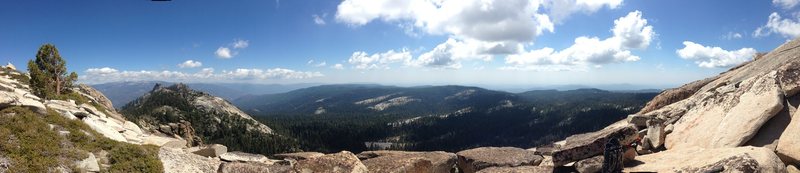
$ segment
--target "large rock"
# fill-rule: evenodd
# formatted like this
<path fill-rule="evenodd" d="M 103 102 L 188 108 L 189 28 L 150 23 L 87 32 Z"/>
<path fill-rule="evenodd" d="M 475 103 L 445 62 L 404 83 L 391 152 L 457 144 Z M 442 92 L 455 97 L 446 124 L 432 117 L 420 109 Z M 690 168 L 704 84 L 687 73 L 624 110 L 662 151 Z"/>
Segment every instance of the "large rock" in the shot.
<path fill-rule="evenodd" d="M 219 158 L 224 161 L 233 162 L 254 162 L 266 164 L 273 164 L 277 161 L 270 159 L 263 155 L 247 153 L 235 151 L 234 152 L 230 152 L 224 153 L 219 155 Z"/>
<path fill-rule="evenodd" d="M 294 171 L 301 173 L 364 173 L 368 172 L 366 167 L 353 153 L 346 151 L 341 152 L 332 154 L 328 154 L 323 156 L 298 161 L 294 166 Z"/>
<path fill-rule="evenodd" d="M 90 153 L 88 153 L 88 157 L 76 163 L 76 167 L 81 170 L 83 171 L 90 172 L 99 172 L 100 170 L 100 168 L 98 164 L 98 161 L 94 154 Z"/>
<path fill-rule="evenodd" d="M 603 156 L 596 156 L 590 158 L 584 159 L 580 161 L 577 161 L 574 165 L 575 169 L 580 173 L 593 173 L 600 172 L 603 166 Z"/>
<path fill-rule="evenodd" d="M 227 147 L 223 145 L 217 144 L 213 144 L 211 145 L 196 147 L 189 149 L 192 153 L 202 156 L 209 157 L 218 157 L 223 154 L 228 152 L 227 151 Z"/>
<path fill-rule="evenodd" d="M 387 151 L 366 151 L 358 154 L 357 157 L 363 160 L 363 164 L 372 172 L 422 172 L 441 173 L 452 172 L 457 161 L 457 156 L 452 153 L 443 152 L 439 151 L 435 152 L 416 152 L 394 151 Z"/>
<path fill-rule="evenodd" d="M 596 132 L 574 135 L 567 138 L 565 145 L 562 146 L 556 149 L 550 154 L 553 158 L 553 163 L 557 166 L 603 154 L 605 147 L 605 145 L 610 138 L 615 137 L 620 138 L 621 145 L 628 145 L 638 138 L 638 131 L 631 123 L 626 125 L 613 125 Z"/>
<path fill-rule="evenodd" d="M 518 167 L 492 167 L 481 170 L 476 173 L 549 173 L 554 172 L 553 167 L 533 166 L 520 166 Z"/>
<path fill-rule="evenodd" d="M 538 166 L 544 158 L 538 155 L 533 151 L 511 147 L 483 147 L 461 151 L 456 154 L 458 157 L 458 166 L 460 170 L 466 173 L 472 173 L 490 167 L 506 167 L 529 166 Z"/>
<path fill-rule="evenodd" d="M 666 145 L 668 149 L 692 146 L 696 146 L 708 148 L 733 147 L 740 146 L 751 139 L 757 132 L 761 126 L 780 111 L 783 107 L 783 94 L 776 79 L 776 72 L 749 78 L 739 83 L 727 83 L 709 92 L 699 93 L 700 97 L 695 99 L 699 102 L 684 115 L 674 126 L 674 130 L 666 139 Z"/>
<path fill-rule="evenodd" d="M 107 110 L 114 112 L 115 112 L 114 107 L 111 101 L 104 95 L 100 92 L 90 86 L 83 84 L 79 84 L 77 87 L 79 92 L 83 94 L 88 95 L 91 99 L 99 104 L 104 106 Z"/>
<path fill-rule="evenodd" d="M 260 163 L 256 163 L 234 162 L 230 162 L 228 163 L 224 163 L 220 165 L 219 172 L 222 173 L 294 173 L 290 165 L 271 165 Z"/>
<path fill-rule="evenodd" d="M 162 147 L 159 151 L 159 155 L 158 156 L 162 163 L 164 168 L 164 172 L 173 173 L 216 173 L 221 163 L 219 160 L 204 157 L 190 153 L 185 152 L 181 149 L 167 148 Z"/>
<path fill-rule="evenodd" d="M 701 80 L 695 81 L 677 88 L 669 89 L 663 91 L 649 102 L 642 108 L 638 114 L 644 114 L 661 108 L 666 106 L 688 98 L 696 93 L 700 88 L 713 81 L 717 79 L 717 77 L 712 77 Z"/>
<path fill-rule="evenodd" d="M 119 130 L 112 127 L 115 127 L 110 125 L 109 126 L 108 121 L 103 121 L 100 119 L 96 117 L 86 117 L 81 120 L 86 124 L 90 127 L 90 128 L 108 138 L 113 140 L 123 142 L 127 142 L 128 140 L 118 131 Z"/>
<path fill-rule="evenodd" d="M 636 159 L 639 163 L 624 169 L 624 172 L 707 172 L 711 171 L 736 172 L 786 172 L 785 166 L 774 152 L 770 149 L 758 147 L 716 148 L 712 149 L 705 149 L 698 147 L 682 148 L 672 149 L 647 155 L 640 156 Z"/>
<path fill-rule="evenodd" d="M 789 124 L 783 132 L 779 138 L 776 150 L 778 154 L 782 159 L 788 163 L 796 164 L 800 164 L 800 113 L 800 109 L 794 113 Z"/>
<path fill-rule="evenodd" d="M 785 95 L 788 97 L 794 96 L 796 94 L 800 91 L 800 62 L 793 62 L 786 64 L 778 69 L 778 80 Z"/>
<path fill-rule="evenodd" d="M 150 135 L 142 138 L 142 144 L 153 145 L 161 147 L 172 148 L 185 148 L 187 143 L 185 140 L 175 138 L 158 136 L 156 135 Z"/>
<path fill-rule="evenodd" d="M 657 148 L 664 144 L 665 139 L 666 135 L 665 131 L 665 127 L 662 120 L 656 119 L 652 119 L 647 121 L 647 139 L 653 148 Z"/>
<path fill-rule="evenodd" d="M 315 152 L 298 152 L 294 153 L 289 153 L 275 154 L 274 157 L 278 159 L 289 160 L 304 160 L 323 156 L 326 154 Z"/>

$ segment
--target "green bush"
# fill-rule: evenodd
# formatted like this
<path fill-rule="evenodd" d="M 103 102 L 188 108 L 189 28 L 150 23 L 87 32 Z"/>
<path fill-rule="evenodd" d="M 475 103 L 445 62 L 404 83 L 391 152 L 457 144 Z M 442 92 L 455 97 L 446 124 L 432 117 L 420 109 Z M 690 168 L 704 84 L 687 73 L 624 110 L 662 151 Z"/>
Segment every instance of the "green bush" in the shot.
<path fill-rule="evenodd" d="M 114 141 L 104 137 L 79 120 L 70 120 L 49 109 L 47 114 L 43 115 L 37 114 L 27 108 L 19 107 L 9 107 L 0 111 L 0 155 L 8 157 L 12 163 L 11 172 L 54 172 L 59 165 L 70 166 L 76 161 L 81 160 L 87 157 L 86 152 L 97 152 L 104 150 L 109 152 L 109 163 L 111 167 L 107 170 L 100 170 L 104 172 L 163 172 L 162 164 L 158 159 L 158 147 L 149 145 L 143 146 Z M 54 131 L 49 128 L 48 124 L 59 126 L 70 133 L 64 137 L 60 136 Z"/>

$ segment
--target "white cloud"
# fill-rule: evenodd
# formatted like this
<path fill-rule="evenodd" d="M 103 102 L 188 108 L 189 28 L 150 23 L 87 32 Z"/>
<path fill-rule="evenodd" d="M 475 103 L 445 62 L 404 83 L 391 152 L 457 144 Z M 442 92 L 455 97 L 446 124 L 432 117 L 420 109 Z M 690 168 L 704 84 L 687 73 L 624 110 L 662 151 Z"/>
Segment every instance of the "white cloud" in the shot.
<path fill-rule="evenodd" d="M 643 19 L 640 11 L 635 11 L 614 21 L 615 25 L 611 31 L 615 34 L 612 37 L 601 40 L 596 37 L 579 37 L 575 39 L 573 45 L 560 51 L 547 47 L 507 56 L 504 62 L 508 65 L 502 69 L 521 70 L 545 70 L 549 71 L 554 70 L 579 70 L 591 66 L 599 67 L 599 65 L 613 63 L 632 62 L 640 60 L 640 57 L 632 54 L 630 49 L 643 49 L 647 48 L 655 35 L 652 26 L 647 25 L 647 20 Z"/>
<path fill-rule="evenodd" d="M 754 48 L 742 48 L 738 50 L 725 50 L 719 47 L 713 47 L 705 46 L 689 41 L 684 41 L 683 43 L 685 47 L 676 51 L 676 52 L 681 58 L 694 61 L 699 67 L 710 68 L 721 68 L 734 66 L 751 60 L 757 52 Z"/>
<path fill-rule="evenodd" d="M 237 49 L 241 49 L 246 48 L 249 46 L 249 42 L 248 40 L 244 40 L 236 39 L 238 40 L 234 40 L 236 41 L 232 43 L 233 48 Z"/>
<path fill-rule="evenodd" d="M 390 50 L 386 52 L 382 53 L 378 53 L 370 55 L 368 53 L 361 51 L 354 52 L 348 60 L 348 63 L 354 65 L 356 69 L 388 69 L 390 64 L 402 62 L 407 63 L 411 61 L 412 57 L 411 53 L 407 49 L 403 49 L 398 52 L 394 50 Z"/>
<path fill-rule="evenodd" d="M 336 20 L 345 23 L 356 26 L 364 25 L 374 20 L 381 19 L 388 22 L 396 22 L 405 27 L 412 26 L 426 33 L 440 35 L 444 34 L 459 38 L 465 38 L 491 42 L 504 41 L 529 42 L 542 33 L 553 31 L 553 25 L 548 16 L 537 12 L 540 4 L 538 1 L 520 0 L 477 0 L 455 1 L 420 0 L 346 0 L 337 6 Z"/>
<path fill-rule="evenodd" d="M 614 27 L 611 31 L 614 33 L 614 37 L 622 39 L 621 40 L 622 45 L 628 48 L 639 48 L 639 49 L 648 47 L 655 33 L 652 28 L 652 26 L 647 25 L 647 20 L 642 18 L 642 13 L 639 11 L 634 11 L 625 16 L 614 21 Z"/>
<path fill-rule="evenodd" d="M 604 7 L 608 7 L 610 9 L 615 9 L 622 5 L 623 0 L 545 0 L 543 4 L 549 11 L 549 16 L 557 23 L 559 23 L 570 16 L 572 14 L 578 12 L 593 13 Z"/>
<path fill-rule="evenodd" d="M 312 17 L 315 24 L 320 25 L 325 25 L 326 23 L 324 19 L 323 18 L 323 17 L 327 15 L 328 14 L 323 14 L 323 16 L 321 17 L 320 15 L 314 14 L 313 13 Z"/>
<path fill-rule="evenodd" d="M 799 4 L 800 4 L 800 0 L 772 0 L 772 3 L 775 5 L 787 10 L 792 8 Z"/>
<path fill-rule="evenodd" d="M 728 32 L 727 34 L 722 36 L 722 38 L 728 40 L 739 39 L 743 37 L 743 35 L 737 32 Z"/>
<path fill-rule="evenodd" d="M 314 63 L 316 62 L 313 60 L 309 60 L 307 63 L 307 64 L 312 66 L 315 67 L 324 67 L 328 64 L 324 61 L 318 63 Z"/>
<path fill-rule="evenodd" d="M 445 42 L 436 46 L 434 49 L 421 55 L 416 59 L 407 64 L 411 66 L 421 66 L 439 68 L 446 68 L 457 69 L 461 67 L 461 61 L 470 61 L 474 60 L 491 61 L 494 54 L 515 54 L 524 50 L 523 46 L 521 44 L 511 43 L 504 43 L 500 42 L 496 43 L 485 42 L 467 39 L 468 40 L 459 40 L 450 38 Z"/>
<path fill-rule="evenodd" d="M 783 18 L 777 13 L 774 12 L 769 16 L 767 24 L 756 29 L 754 33 L 754 37 L 760 37 L 767 36 L 774 33 L 779 34 L 787 38 L 795 38 L 800 36 L 800 16 L 796 16 L 795 19 L 787 18 Z"/>
<path fill-rule="evenodd" d="M 234 42 L 227 44 L 229 46 L 222 46 L 218 48 L 215 52 L 215 55 L 220 58 L 226 59 L 230 59 L 238 54 L 238 51 L 234 51 L 230 48 L 228 47 L 232 47 L 234 49 L 243 49 L 249 47 L 249 40 L 235 39 Z"/>
<path fill-rule="evenodd" d="M 344 66 L 342 64 L 336 63 L 338 64 L 334 64 L 333 66 L 330 67 L 334 69 L 340 70 L 344 69 Z"/>
<path fill-rule="evenodd" d="M 178 67 L 183 68 L 192 68 L 201 67 L 202 65 L 202 63 L 198 61 L 190 60 L 188 60 L 182 63 L 178 64 Z"/>
<path fill-rule="evenodd" d="M 195 73 L 188 73 L 177 71 L 149 71 L 145 70 L 137 71 L 121 71 L 108 67 L 101 68 L 91 68 L 86 70 L 84 74 L 80 76 L 79 80 L 88 83 L 100 83 L 120 81 L 137 81 L 152 80 L 173 81 L 192 82 L 215 81 L 269 80 L 276 79 L 304 79 L 325 76 L 318 72 L 304 72 L 281 68 L 263 69 L 237 69 L 230 71 L 223 71 L 216 74 L 213 68 L 205 68 Z"/>
<path fill-rule="evenodd" d="M 229 59 L 233 57 L 234 55 L 229 48 L 225 47 L 220 47 L 215 51 L 215 55 L 220 58 L 227 59 Z"/>

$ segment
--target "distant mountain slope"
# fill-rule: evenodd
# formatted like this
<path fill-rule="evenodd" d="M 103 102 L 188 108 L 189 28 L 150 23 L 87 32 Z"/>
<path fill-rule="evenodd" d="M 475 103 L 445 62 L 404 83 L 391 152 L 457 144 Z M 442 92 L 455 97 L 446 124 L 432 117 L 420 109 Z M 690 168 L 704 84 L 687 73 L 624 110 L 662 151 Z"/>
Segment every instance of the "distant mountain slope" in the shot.
<path fill-rule="evenodd" d="M 177 84 L 167 87 L 157 85 L 149 92 L 137 99 L 124 106 L 121 111 L 124 116 L 142 126 L 142 129 L 155 133 L 162 133 L 168 135 L 176 135 L 188 140 L 193 145 L 213 143 L 226 145 L 234 151 L 241 151 L 268 154 L 279 152 L 293 151 L 296 147 L 294 140 L 274 133 L 271 128 L 259 122 L 221 98 L 213 96 L 203 92 L 195 91 L 183 84 Z"/>
<path fill-rule="evenodd" d="M 227 100 L 233 100 L 240 97 L 248 95 L 256 95 L 278 93 L 286 92 L 297 89 L 319 85 L 311 83 L 305 84 L 288 84 L 284 85 L 278 84 L 259 84 L 237 83 L 189 83 L 188 86 L 197 90 L 207 92 L 213 95 L 221 97 Z M 150 91 L 155 84 L 159 83 L 163 85 L 171 85 L 175 83 L 160 81 L 136 81 L 132 82 L 115 82 L 91 85 L 93 87 L 102 92 L 113 102 L 117 109 L 142 95 Z"/>
<path fill-rule="evenodd" d="M 402 87 L 371 85 L 326 85 L 301 89 L 285 93 L 243 97 L 232 102 L 246 111 L 268 114 L 376 114 L 380 115 L 403 114 L 428 114 L 450 112 L 472 106 L 487 107 L 495 106 L 519 101 L 518 97 L 510 93 L 488 90 L 476 87 L 456 86 L 410 87 Z"/>
<path fill-rule="evenodd" d="M 613 92 L 595 89 L 581 89 L 565 91 L 549 90 L 532 91 L 516 94 L 474 87 L 460 86 L 436 86 L 402 87 L 375 85 L 356 85 L 326 85 L 301 89 L 285 93 L 243 97 L 232 102 L 242 109 L 264 120 L 272 126 L 280 126 L 284 133 L 291 134 L 302 140 L 304 149 L 317 151 L 332 152 L 340 150 L 362 151 L 368 149 L 440 150 L 453 151 L 471 147 L 499 145 L 525 147 L 532 147 L 574 134 L 596 130 L 636 112 L 658 93 L 635 93 Z M 365 142 L 380 142 L 368 144 L 382 145 L 378 148 L 369 148 Z"/>

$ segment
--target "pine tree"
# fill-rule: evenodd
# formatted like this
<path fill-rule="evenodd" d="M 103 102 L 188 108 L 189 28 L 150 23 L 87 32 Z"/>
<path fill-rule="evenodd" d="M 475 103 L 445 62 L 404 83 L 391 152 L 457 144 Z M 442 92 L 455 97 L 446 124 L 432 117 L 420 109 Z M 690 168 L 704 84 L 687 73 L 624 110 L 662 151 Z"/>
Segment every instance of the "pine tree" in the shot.
<path fill-rule="evenodd" d="M 35 60 L 29 60 L 28 64 L 28 68 L 30 76 L 30 83 L 35 94 L 46 99 L 53 99 L 65 93 L 73 84 L 73 83 L 77 78 L 77 74 L 74 72 L 67 74 L 66 63 L 60 55 L 57 48 L 51 44 L 43 44 L 38 51 Z"/>

